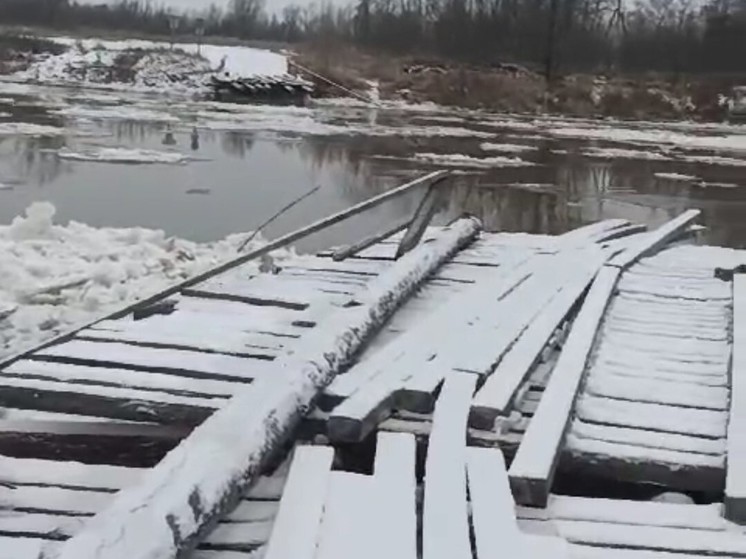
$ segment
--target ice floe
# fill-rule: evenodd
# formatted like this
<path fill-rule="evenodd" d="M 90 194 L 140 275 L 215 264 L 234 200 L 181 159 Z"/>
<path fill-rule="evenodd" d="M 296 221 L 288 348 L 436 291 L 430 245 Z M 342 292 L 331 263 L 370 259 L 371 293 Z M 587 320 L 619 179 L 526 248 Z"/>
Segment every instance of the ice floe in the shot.
<path fill-rule="evenodd" d="M 413 156 L 414 160 L 426 162 L 446 166 L 484 168 L 531 166 L 533 163 L 525 161 L 517 157 L 502 157 L 502 156 L 483 158 L 472 157 L 464 154 L 447 154 L 425 153 L 418 153 Z"/>
<path fill-rule="evenodd" d="M 479 145 L 483 151 L 494 151 L 504 153 L 519 153 L 538 150 L 537 146 L 533 146 L 522 144 L 496 143 L 489 142 L 485 142 Z"/>
<path fill-rule="evenodd" d="M 653 175 L 659 179 L 672 181 L 683 182 L 696 182 L 700 180 L 697 176 L 683 174 L 672 172 L 657 172 Z"/>
<path fill-rule="evenodd" d="M 132 164 L 183 164 L 189 161 L 190 157 L 184 154 L 178 152 L 116 147 L 101 147 L 80 151 L 74 151 L 66 149 L 60 150 L 57 155 L 62 159 L 78 161 Z"/>
<path fill-rule="evenodd" d="M 0 122 L 0 136 L 58 136 L 63 135 L 67 132 L 64 128 L 20 122 Z"/>

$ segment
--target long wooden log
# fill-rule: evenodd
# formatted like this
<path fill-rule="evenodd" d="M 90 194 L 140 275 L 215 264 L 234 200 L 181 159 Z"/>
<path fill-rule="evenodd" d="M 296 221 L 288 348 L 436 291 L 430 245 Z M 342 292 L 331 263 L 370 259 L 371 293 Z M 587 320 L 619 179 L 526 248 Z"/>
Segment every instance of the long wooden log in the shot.
<path fill-rule="evenodd" d="M 105 317 L 99 317 L 52 338 L 40 345 L 22 350 L 0 361 L 0 370 L 10 364 L 41 348 L 50 346 L 66 341 L 79 332 L 104 320 L 122 318 L 142 306 L 147 307 L 155 302 L 175 294 L 250 261 L 318 232 L 400 196 L 404 195 L 416 188 L 442 181 L 450 174 L 447 170 L 436 171 L 374 197 L 275 239 L 258 249 L 229 260 L 207 271 L 196 275 L 165 290 L 158 291 Z"/>
<path fill-rule="evenodd" d="M 258 477 L 275 453 L 288 440 L 323 388 L 431 273 L 476 237 L 480 228 L 478 220 L 467 218 L 458 221 L 430 242 L 422 245 L 398 261 L 386 272 L 370 283 L 365 293 L 357 297 L 357 305 L 341 309 L 331 317 L 327 327 L 312 330 L 297 351 L 276 362 L 276 376 L 259 380 L 234 397 L 150 471 L 138 486 L 120 492 L 112 505 L 91 520 L 85 529 L 65 544 L 58 553 L 45 555 L 62 559 L 171 559 L 187 555 L 223 514 L 229 511 Z"/>

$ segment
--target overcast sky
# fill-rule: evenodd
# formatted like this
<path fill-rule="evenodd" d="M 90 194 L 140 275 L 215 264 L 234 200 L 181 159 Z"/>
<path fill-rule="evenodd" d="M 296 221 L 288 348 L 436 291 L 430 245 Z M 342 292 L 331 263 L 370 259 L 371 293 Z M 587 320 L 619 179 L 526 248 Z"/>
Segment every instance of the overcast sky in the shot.
<path fill-rule="evenodd" d="M 207 7 L 213 3 L 221 7 L 225 7 L 231 0 L 153 0 L 153 4 L 158 5 L 163 5 L 183 10 L 199 9 Z M 265 0 L 266 9 L 271 12 L 280 10 L 285 6 L 289 4 L 306 5 L 310 4 L 314 0 Z M 78 0 L 79 3 L 100 4 L 115 1 L 113 0 Z"/>

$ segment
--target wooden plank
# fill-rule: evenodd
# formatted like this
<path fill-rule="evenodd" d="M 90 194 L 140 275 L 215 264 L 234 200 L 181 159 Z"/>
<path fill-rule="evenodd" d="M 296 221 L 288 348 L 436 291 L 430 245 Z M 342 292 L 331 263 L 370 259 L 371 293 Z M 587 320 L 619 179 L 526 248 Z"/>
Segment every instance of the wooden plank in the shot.
<path fill-rule="evenodd" d="M 518 503 L 544 507 L 550 490 L 565 433 L 568 427 L 572 411 L 596 332 L 620 274 L 620 270 L 613 267 L 604 267 L 595 278 L 587 297 L 574 323 L 537 411 L 532 420 L 510 469 L 511 486 Z"/>
<path fill-rule="evenodd" d="M 130 369 L 211 379 L 248 383 L 255 379 L 267 374 L 274 366 L 268 361 L 263 359 L 251 359 L 221 354 L 212 354 L 195 351 L 139 347 L 127 344 L 74 340 L 60 345 L 49 347 L 30 356 L 33 360 L 40 360 L 81 365 Z"/>
<path fill-rule="evenodd" d="M 59 559 L 129 559 L 134 556 L 172 559 L 192 547 L 215 520 L 252 485 L 275 452 L 285 444 L 320 392 L 356 354 L 362 346 L 435 269 L 475 238 L 480 228 L 479 221 L 468 218 L 456 222 L 442 232 L 436 240 L 422 245 L 398 261 L 384 274 L 375 279 L 359 297 L 356 306 L 339 309 L 327 328 L 317 328 L 310 331 L 301 348 L 275 364 L 282 381 L 266 376 L 248 387 L 197 428 L 188 439 L 167 455 L 136 487 L 120 492 L 113 503 L 63 546 Z M 143 537 L 143 527 L 148 529 L 149 537 Z M 201 513 L 195 517 L 196 502 Z"/>
<path fill-rule="evenodd" d="M 224 397 L 187 397 L 151 390 L 147 391 L 116 387 L 32 379 L 7 377 L 0 375 L 0 406 L 101 417 L 106 417 L 131 421 L 150 421 L 188 425 L 197 425 L 228 400 Z"/>
<path fill-rule="evenodd" d="M 561 235 L 557 238 L 557 242 L 566 245 L 571 245 L 596 242 L 598 238 L 604 239 L 606 234 L 626 227 L 630 225 L 630 221 L 623 219 L 606 219 L 608 220 L 597 221 L 570 231 Z"/>
<path fill-rule="evenodd" d="M 470 415 L 470 425 L 477 428 L 490 429 L 498 415 L 507 413 L 512 405 L 517 392 L 555 331 L 567 317 L 571 310 L 595 276 L 596 270 L 582 276 L 564 287 L 558 296 L 549 303 L 529 326 L 516 343 L 508 352 L 492 374 L 475 396 Z"/>
<path fill-rule="evenodd" d="M 23 360 L 15 362 L 1 373 L 3 377 L 24 378 L 42 380 L 50 380 L 65 383 L 131 388 L 136 390 L 155 391 L 182 396 L 203 398 L 208 397 L 230 397 L 244 384 L 232 382 L 132 370 L 101 367 L 90 367 L 65 363 Z"/>
<path fill-rule="evenodd" d="M 105 318 L 112 319 L 124 317 L 140 306 L 146 306 L 198 284 L 283 247 L 288 246 L 298 240 L 311 235 L 398 197 L 424 185 L 429 185 L 443 180 L 449 175 L 448 171 L 440 170 L 421 177 L 392 190 L 387 191 L 327 217 L 278 238 L 253 251 L 236 257 L 168 288 L 143 297 L 142 299 L 111 314 Z M 0 362 L 0 370 L 15 361 L 38 349 L 66 341 L 79 332 L 99 322 L 101 316 L 85 324 L 80 325 L 51 339 L 37 347 L 26 349 L 14 354 Z"/>
<path fill-rule="evenodd" d="M 674 433 L 718 439 L 724 438 L 726 434 L 727 414 L 719 411 L 691 408 L 683 408 L 658 404 L 609 399 L 584 395 L 579 400 L 576 410 L 577 416 L 584 421 L 598 424 L 645 429 L 653 432 Z"/>
<path fill-rule="evenodd" d="M 381 543 L 380 557 L 387 557 L 399 559 L 417 559 L 417 520 L 416 501 L 417 483 L 415 474 L 416 464 L 416 441 L 414 435 L 401 433 L 390 433 L 382 432 L 378 434 L 373 480 L 377 499 L 381 506 L 376 531 Z"/>
<path fill-rule="evenodd" d="M 725 517 L 740 524 L 746 524 L 746 435 L 743 431 L 743 423 L 746 419 L 746 274 L 735 274 L 733 278 L 733 335 L 731 377 L 731 388 L 728 425 L 727 430 L 727 465 L 725 495 Z"/>
<path fill-rule="evenodd" d="M 321 522 L 334 453 L 332 447 L 314 446 L 298 446 L 295 451 L 289 475 L 266 551 L 265 559 L 313 559 L 320 539 Z"/>
<path fill-rule="evenodd" d="M 50 553 L 57 548 L 57 543 L 52 541 L 35 538 L 16 538 L 0 536 L 0 559 L 38 559 Z"/>
<path fill-rule="evenodd" d="M 347 398 L 333 410 L 328 422 L 328 433 L 331 440 L 349 442 L 362 440 L 380 421 L 389 415 L 397 394 L 411 375 L 438 354 L 439 348 L 458 324 L 484 312 L 487 305 L 489 309 L 529 277 L 533 268 L 521 262 L 517 267 L 496 272 L 493 280 L 476 284 L 438 308 L 428 321 L 423 321 L 385 347 L 338 378 L 327 388 L 326 393 L 338 398 Z"/>
<path fill-rule="evenodd" d="M 425 468 L 423 518 L 423 559 L 448 559 L 471 556 L 467 498 L 466 463 L 466 433 L 469 407 L 478 376 L 467 373 L 459 373 L 447 378 L 435 408 L 432 429 L 429 441 Z"/>
<path fill-rule="evenodd" d="M 338 248 L 331 253 L 331 257 L 333 261 L 338 262 L 343 261 L 376 244 L 407 228 L 411 220 L 407 219 L 399 222 L 388 228 L 380 232 L 374 234 L 356 243 Z"/>
<path fill-rule="evenodd" d="M 375 491 L 376 487 L 371 476 L 339 471 L 331 474 L 322 524 L 321 535 L 315 559 L 348 559 L 352 557 L 360 557 L 364 559 L 372 559 L 383 556 L 376 553 L 381 545 L 380 534 L 377 530 L 376 506 L 373 502 L 376 498 Z M 282 558 L 291 559 L 290 555 Z M 374 509 L 371 515 L 370 508 Z"/>
<path fill-rule="evenodd" d="M 0 456 L 0 482 L 15 485 L 55 486 L 72 489 L 76 488 L 114 491 L 137 482 L 142 474 L 142 470 L 134 468 L 128 468 L 100 465 L 91 465 L 72 462 L 65 462 L 42 460 L 22 459 Z"/>
<path fill-rule="evenodd" d="M 648 256 L 666 244 L 669 240 L 677 235 L 698 218 L 701 212 L 698 210 L 689 210 L 670 221 L 648 234 L 643 236 L 635 245 L 617 256 L 610 261 L 609 265 L 624 270 L 630 267 L 637 261 L 644 256 Z"/>
<path fill-rule="evenodd" d="M 514 503 L 509 484 L 507 472 L 502 452 L 498 449 L 490 449 L 468 448 L 467 453 L 467 469 L 476 554 L 477 559 L 487 559 L 499 557 L 503 555 L 516 556 L 515 552 L 522 538 L 517 522 Z"/>
<path fill-rule="evenodd" d="M 441 183 L 436 183 L 431 185 L 418 206 L 411 221 L 398 246 L 395 258 L 397 259 L 412 250 L 421 241 L 430 222 L 438 209 L 438 205 L 442 197 Z"/>

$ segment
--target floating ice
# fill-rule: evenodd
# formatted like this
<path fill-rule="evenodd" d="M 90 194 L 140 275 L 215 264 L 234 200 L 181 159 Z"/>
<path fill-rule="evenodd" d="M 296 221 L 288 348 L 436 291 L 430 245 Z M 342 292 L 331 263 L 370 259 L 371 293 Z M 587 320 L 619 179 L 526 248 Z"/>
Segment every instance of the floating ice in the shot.
<path fill-rule="evenodd" d="M 530 166 L 534 164 L 515 157 L 504 157 L 500 156 L 496 157 L 481 158 L 477 158 L 461 154 L 446 154 L 424 153 L 418 153 L 414 155 L 414 160 L 427 162 L 445 166 L 481 168 L 506 167 Z"/>
<path fill-rule="evenodd" d="M 655 177 L 660 179 L 673 181 L 684 182 L 695 182 L 700 180 L 698 177 L 690 175 L 682 174 L 671 172 L 672 173 L 664 172 L 653 173 Z"/>
<path fill-rule="evenodd" d="M 174 123 L 179 121 L 178 118 L 166 112 L 128 106 L 110 106 L 96 107 L 72 106 L 50 112 L 60 116 L 90 119 L 108 120 L 106 119 L 152 122 Z"/>
<path fill-rule="evenodd" d="M 74 326 L 104 315 L 236 256 L 237 247 L 246 236 L 233 235 L 221 241 L 203 244 L 167 237 L 163 231 L 135 228 L 94 228 L 74 221 L 65 226 L 54 224 L 55 207 L 45 202 L 36 202 L 26 210 L 26 216 L 17 216 L 9 226 L 0 226 L 0 306 L 8 312 L 5 318 L 0 319 L 0 356 L 28 347 Z M 251 245 L 256 248 L 265 242 L 259 236 Z M 281 258 L 287 253 L 281 252 L 277 255 Z"/>
<path fill-rule="evenodd" d="M 537 146 L 522 145 L 518 144 L 498 143 L 485 142 L 485 143 L 480 144 L 480 148 L 485 151 L 495 151 L 503 153 L 518 153 L 538 150 Z"/>
<path fill-rule="evenodd" d="M 58 158 L 70 160 L 81 161 L 134 164 L 183 164 L 190 160 L 189 156 L 176 152 L 172 152 L 141 149 L 119 148 L 96 148 L 80 152 L 76 152 L 64 149 L 58 152 Z"/>
<path fill-rule="evenodd" d="M 587 157 L 609 159 L 635 159 L 661 161 L 669 160 L 671 158 L 661 153 L 656 152 L 630 149 L 616 148 L 604 148 L 592 147 L 583 151 L 582 154 Z"/>
<path fill-rule="evenodd" d="M 65 134 L 66 130 L 63 128 L 29 123 L 15 122 L 0 122 L 0 136 L 7 135 L 48 136 L 59 136 Z"/>

